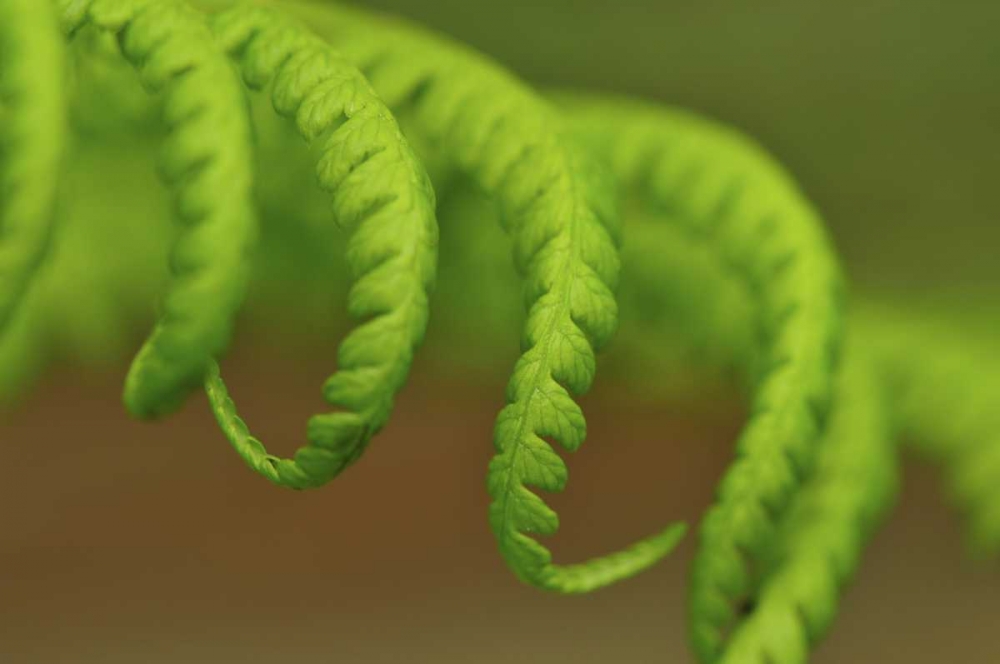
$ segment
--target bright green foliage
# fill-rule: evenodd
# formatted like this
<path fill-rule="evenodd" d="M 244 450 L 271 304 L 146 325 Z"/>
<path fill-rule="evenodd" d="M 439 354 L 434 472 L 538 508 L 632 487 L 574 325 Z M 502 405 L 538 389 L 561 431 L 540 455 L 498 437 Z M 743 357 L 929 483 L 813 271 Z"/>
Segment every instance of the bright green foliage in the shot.
<path fill-rule="evenodd" d="M 279 484 L 300 489 L 321 486 L 360 456 L 371 437 L 383 427 L 392 409 L 394 395 L 406 380 L 415 349 L 423 339 L 428 319 L 428 296 L 435 274 L 437 235 L 432 187 L 392 117 L 357 70 L 315 36 L 271 10 L 239 8 L 217 16 L 212 23 L 219 41 L 238 58 L 246 85 L 258 89 L 268 86 L 275 111 L 294 121 L 301 136 L 319 151 L 316 171 L 320 187 L 331 195 L 334 220 L 353 231 L 347 251 L 353 280 L 348 306 L 352 317 L 365 321 L 339 346 L 339 370 L 324 385 L 324 399 L 344 410 L 312 417 L 308 427 L 309 445 L 298 450 L 293 459 L 279 459 L 268 454 L 237 415 L 216 367 L 212 367 L 205 384 L 216 418 L 234 447 L 253 469 Z"/>
<path fill-rule="evenodd" d="M 737 444 L 737 458 L 719 485 L 717 502 L 703 520 L 692 582 L 692 638 L 696 651 L 705 662 L 713 660 L 734 617 L 734 605 L 753 593 L 757 564 L 774 536 L 774 528 L 789 506 L 799 484 L 809 475 L 829 406 L 841 332 L 842 287 L 836 264 L 817 216 L 780 170 L 749 142 L 700 118 L 627 103 L 575 103 L 573 116 L 583 137 L 603 150 L 629 196 L 712 247 L 723 266 L 743 282 L 756 303 L 763 366 L 753 382 L 752 414 Z"/>
<path fill-rule="evenodd" d="M 886 386 L 877 378 L 860 343 L 851 347 L 839 378 L 834 405 L 813 475 L 793 501 L 792 507 L 779 526 L 778 543 L 773 547 L 747 616 L 734 627 L 721 661 L 727 664 L 800 664 L 806 662 L 812 645 L 823 636 L 834 619 L 841 589 L 857 567 L 863 546 L 895 496 L 898 485 L 893 425 L 886 401 Z"/>
<path fill-rule="evenodd" d="M 223 351 L 231 334 L 232 319 L 243 298 L 256 226 L 252 196 L 252 153 L 249 121 L 241 84 L 213 39 L 203 16 L 181 0 L 103 0 L 63 2 L 63 27 L 71 35 L 87 24 L 116 35 L 124 58 L 137 69 L 146 88 L 162 93 L 163 121 L 167 128 L 159 169 L 173 193 L 175 214 L 184 231 L 176 237 L 170 259 L 172 280 L 158 324 L 135 359 L 125 384 L 124 402 L 132 413 L 141 417 L 164 415 L 176 409 L 190 392 L 200 385 L 209 362 Z"/>
<path fill-rule="evenodd" d="M 66 144 L 65 48 L 58 31 L 55 14 L 47 4 L 36 8 L 34 0 L 0 1 L 0 197 L 0 337 L 4 334 L 45 255 L 54 219 L 60 164 Z"/>
<path fill-rule="evenodd" d="M 617 328 L 617 309 L 613 294 L 619 273 L 617 212 L 608 176 L 592 157 L 569 139 L 554 110 L 509 75 L 463 49 L 400 24 L 378 24 L 349 11 L 334 10 L 331 30 L 323 34 L 357 63 L 393 110 L 411 118 L 412 129 L 497 202 L 502 222 L 513 240 L 515 262 L 524 282 L 527 313 L 522 339 L 522 353 L 507 388 L 507 404 L 497 419 L 493 438 L 497 453 L 489 467 L 490 522 L 504 557 L 517 575 L 533 585 L 561 592 L 586 592 L 638 573 L 673 550 L 685 530 L 679 523 L 620 552 L 575 565 L 559 566 L 535 536 L 555 534 L 559 518 L 530 487 L 548 491 L 564 490 L 569 472 L 548 441 L 556 441 L 571 452 L 579 448 L 586 435 L 586 420 L 573 398 L 588 391 L 596 370 L 595 350 L 605 344 Z"/>
<path fill-rule="evenodd" d="M 623 314 L 623 326 L 629 333 L 620 341 L 627 346 L 636 346 L 637 361 L 650 361 L 647 350 L 653 345 L 663 345 L 663 353 L 676 352 L 675 363 L 697 364 L 699 375 L 705 376 L 713 370 L 720 372 L 722 379 L 745 386 L 751 385 L 764 350 L 757 334 L 756 303 L 748 284 L 725 266 L 712 245 L 703 242 L 703 236 L 688 233 L 683 226 L 651 211 L 635 210 L 628 215 L 627 243 L 623 251 L 623 285 L 619 297 Z"/>
<path fill-rule="evenodd" d="M 810 648 L 824 635 L 836 614 L 840 594 L 858 566 L 863 546 L 894 500 L 898 483 L 894 417 L 889 406 L 889 388 L 874 370 L 872 342 L 853 339 L 847 363 L 839 373 L 829 424 L 822 438 L 814 470 L 789 505 L 759 563 L 759 579 L 752 593 L 740 599 L 735 616 L 727 612 L 728 628 L 718 661 L 735 664 L 790 664 L 806 662 Z M 733 306 L 745 289 L 721 263 L 699 256 L 701 239 L 677 231 L 665 218 L 633 219 L 628 236 L 645 239 L 624 256 L 636 271 L 634 280 L 625 284 L 627 299 L 631 290 L 656 291 L 656 297 L 630 298 L 640 308 L 657 310 L 662 318 L 644 317 L 644 324 L 666 336 L 672 321 L 683 316 L 692 326 L 682 343 L 697 348 L 705 344 L 706 324 L 708 312 L 730 312 L 725 333 L 715 329 L 713 356 L 696 355 L 698 362 L 735 364 L 736 368 L 753 366 L 753 354 L 747 351 L 747 342 L 755 339 L 753 319 Z M 671 258 L 669 264 L 655 260 L 665 255 Z"/>
<path fill-rule="evenodd" d="M 161 317 L 126 379 L 125 402 L 135 416 L 169 413 L 201 382 L 224 435 L 251 468 L 278 484 L 297 489 L 319 487 L 356 460 L 387 421 L 428 327 L 430 293 L 438 267 L 449 280 L 435 297 L 448 331 L 430 355 L 454 364 L 507 362 L 511 337 L 521 327 L 521 348 L 494 431 L 495 455 L 488 469 L 489 523 L 511 571 L 530 585 L 562 593 L 584 593 L 625 579 L 651 566 L 676 546 L 686 528 L 680 523 L 620 551 L 579 564 L 558 566 L 539 538 L 556 533 L 560 519 L 539 494 L 564 490 L 569 470 L 554 444 L 575 452 L 586 438 L 586 421 L 577 402 L 596 378 L 596 354 L 624 323 L 620 339 L 628 381 L 655 367 L 655 384 L 639 385 L 648 397 L 690 396 L 699 378 L 735 382 L 746 391 L 750 415 L 700 531 L 690 595 L 691 642 L 702 661 L 735 664 L 801 664 L 829 627 L 870 534 L 892 503 L 897 483 L 897 428 L 945 467 L 976 544 L 992 554 L 1000 547 L 1000 452 L 995 334 L 975 340 L 942 324 L 872 306 L 847 314 L 840 270 L 820 219 L 788 175 L 747 138 L 692 114 L 625 101 L 561 95 L 553 106 L 505 71 L 468 49 L 400 22 L 332 5 L 287 1 L 246 4 L 228 0 L 0 0 L 0 395 L 17 390 L 52 356 L 114 361 L 131 342 L 128 330 L 166 286 Z M 347 291 L 348 311 L 358 326 L 348 332 L 322 395 L 334 410 L 309 419 L 306 444 L 287 460 L 270 454 L 238 415 L 217 367 L 249 282 L 255 286 L 249 314 L 285 337 L 312 320 L 338 286 Z M 157 189 L 142 157 L 158 143 L 163 189 Z M 58 217 L 52 253 L 46 254 L 48 230 Z M 347 270 L 332 258 L 343 244 Z M 443 222 L 441 257 L 436 214 Z"/>

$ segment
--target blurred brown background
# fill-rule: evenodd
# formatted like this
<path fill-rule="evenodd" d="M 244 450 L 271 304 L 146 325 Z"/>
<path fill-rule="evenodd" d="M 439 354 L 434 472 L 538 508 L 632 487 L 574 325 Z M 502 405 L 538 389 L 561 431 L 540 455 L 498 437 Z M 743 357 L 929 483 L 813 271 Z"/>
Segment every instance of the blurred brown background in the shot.
<path fill-rule="evenodd" d="M 271 486 L 245 469 L 217 433 L 200 396 L 167 424 L 145 425 L 128 421 L 117 402 L 121 375 L 95 376 L 66 370 L 54 373 L 3 427 L 8 475 L 0 494 L 7 508 L 0 538 L 0 661 L 21 663 L 244 662 L 688 662 L 684 628 L 685 575 L 692 549 L 690 536 L 680 552 L 638 578 L 587 597 L 557 598 L 520 585 L 504 567 L 487 528 L 484 476 L 501 379 L 491 386 L 422 371 L 400 401 L 395 418 L 359 464 L 323 490 L 299 495 Z M 911 462 L 901 505 L 870 549 L 833 632 L 814 662 L 991 662 L 1000 650 L 996 628 L 1000 608 L 1000 572 L 995 564 L 974 566 L 962 554 L 960 525 L 942 503 L 935 474 Z M 679 517 L 693 522 L 707 504 L 741 417 L 734 407 L 716 413 L 622 401 L 622 386 L 603 384 L 587 401 L 591 430 L 588 443 L 572 460 L 572 480 L 566 493 L 552 500 L 564 519 L 553 549 L 561 560 L 577 560 L 623 544 Z M 319 371 L 242 348 L 228 364 L 237 397 L 263 439 L 288 452 L 318 401 Z"/>
<path fill-rule="evenodd" d="M 243 468 L 217 432 L 200 396 L 177 417 L 156 426 L 128 421 L 118 401 L 124 366 L 106 374 L 56 367 L 0 425 L 8 476 L 0 488 L 5 514 L 0 536 L 0 661 L 7 662 L 495 662 L 685 662 L 685 580 L 692 536 L 676 556 L 634 580 L 585 598 L 555 598 L 519 585 L 501 562 L 486 524 L 485 468 L 491 451 L 490 434 L 505 378 L 451 373 L 419 363 L 393 420 L 360 463 L 324 490 L 298 495 L 272 487 Z M 698 109 L 749 130 L 786 162 L 824 212 L 858 282 L 882 289 L 918 292 L 926 288 L 987 289 L 998 284 L 995 185 L 1000 142 L 997 87 L 1000 5 L 984 2 L 766 3 L 624 2 L 612 8 L 595 0 L 490 3 L 453 0 L 378 0 L 373 7 L 394 9 L 479 47 L 536 83 L 629 92 Z M 959 523 L 944 505 L 936 473 L 910 461 L 900 506 L 872 546 L 817 662 L 1000 662 L 1000 570 L 995 562 L 977 565 L 964 558 Z M 616 547 L 679 517 L 694 523 L 709 500 L 743 416 L 734 398 L 711 410 L 627 399 L 620 385 L 600 383 L 585 405 L 591 426 L 588 443 L 573 459 L 569 491 L 553 500 L 564 520 L 553 547 L 561 560 L 575 560 Z M 244 333 L 226 367 L 236 396 L 262 438 L 287 453 L 301 438 L 306 417 L 321 406 L 318 389 L 327 367 L 275 350 L 274 344 Z"/>

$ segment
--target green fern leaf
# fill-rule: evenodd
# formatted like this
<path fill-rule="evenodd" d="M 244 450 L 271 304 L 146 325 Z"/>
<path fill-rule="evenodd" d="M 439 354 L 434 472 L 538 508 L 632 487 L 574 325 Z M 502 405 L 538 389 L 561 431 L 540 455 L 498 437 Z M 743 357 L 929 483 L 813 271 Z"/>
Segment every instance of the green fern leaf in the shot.
<path fill-rule="evenodd" d="M 324 484 L 361 455 L 371 437 L 383 427 L 392 409 L 394 396 L 406 380 L 414 353 L 423 338 L 428 320 L 428 297 L 435 275 L 437 244 L 434 195 L 429 181 L 389 112 L 357 70 L 315 36 L 273 10 L 238 7 L 213 17 L 214 31 L 225 48 L 237 57 L 245 82 L 252 88 L 270 87 L 271 100 L 277 113 L 294 120 L 300 135 L 320 152 L 316 170 L 321 188 L 331 195 L 334 219 L 353 232 L 347 250 L 353 280 L 348 307 L 353 318 L 365 321 L 340 344 L 339 369 L 324 385 L 324 398 L 341 411 L 313 416 L 308 425 L 308 443 L 289 460 L 271 456 L 239 417 L 215 365 L 206 378 L 206 391 L 222 430 L 249 466 L 278 484 L 302 490 Z"/>
<path fill-rule="evenodd" d="M 67 139 L 65 103 L 65 50 L 54 13 L 49 5 L 36 6 L 33 0 L 18 0 L 0 3 L 0 192 L 0 337 L 6 331 L 47 252 L 54 221 L 61 162 Z"/>
<path fill-rule="evenodd" d="M 693 116 L 622 101 L 574 101 L 571 110 L 580 135 L 605 154 L 625 188 L 650 208 L 711 243 L 721 260 L 755 293 L 766 366 L 755 381 L 751 416 L 737 443 L 737 457 L 719 485 L 717 499 L 702 523 L 691 589 L 692 643 L 703 662 L 716 659 L 730 624 L 736 619 L 733 606 L 753 593 L 755 570 L 802 480 L 809 474 L 830 403 L 834 373 L 840 344 L 843 295 L 838 267 L 819 220 L 785 175 L 754 146 L 737 135 Z"/>
<path fill-rule="evenodd" d="M 862 548 L 891 505 L 898 489 L 898 467 L 892 418 L 885 384 L 875 375 L 874 366 L 861 343 L 854 343 L 842 370 L 830 420 L 814 471 L 780 527 L 778 542 L 770 556 L 772 561 L 756 591 L 748 615 L 735 626 L 720 661 L 729 664 L 806 664 L 810 647 L 826 633 L 836 614 L 840 593 L 857 568 Z"/>
<path fill-rule="evenodd" d="M 561 492 L 569 472 L 548 441 L 556 441 L 570 451 L 578 449 L 587 434 L 584 416 L 573 398 L 589 390 L 596 368 L 595 351 L 608 341 L 618 325 L 613 291 L 619 274 L 617 215 L 609 179 L 588 153 L 569 138 L 553 110 L 508 74 L 465 49 L 424 34 L 401 23 L 378 22 L 350 10 L 326 7 L 314 17 L 324 36 L 358 64 L 395 113 L 407 114 L 424 144 L 434 146 L 500 206 L 501 219 L 512 238 L 516 263 L 524 280 L 527 316 L 522 339 L 522 352 L 507 388 L 507 404 L 498 417 L 493 438 L 497 453 L 489 467 L 487 486 L 492 499 L 488 518 L 506 562 L 522 580 L 545 589 L 567 593 L 586 592 L 638 573 L 672 551 L 685 530 L 682 524 L 673 525 L 619 553 L 571 566 L 554 565 L 549 551 L 534 537 L 556 533 L 559 517 L 528 487 Z"/>
<path fill-rule="evenodd" d="M 997 408 L 1000 386 L 997 347 L 991 338 L 979 339 L 970 331 L 956 326 L 932 311 L 905 312 L 882 304 L 868 303 L 862 308 L 861 329 L 874 348 L 880 372 L 893 386 L 894 407 L 906 438 L 921 455 L 942 465 L 952 500 L 966 518 L 970 550 L 982 555 L 996 556 L 1000 551 L 1000 414 Z"/>
<path fill-rule="evenodd" d="M 252 196 L 252 153 L 249 120 L 241 83 L 214 39 L 202 15 L 180 0 L 95 0 L 88 2 L 61 0 L 64 29 L 71 34 L 88 24 L 117 35 L 124 58 L 138 70 L 147 89 L 163 92 L 163 117 L 168 130 L 161 157 L 161 172 L 173 192 L 175 212 L 184 229 L 175 242 L 170 260 L 173 279 L 158 324 L 136 357 L 126 380 L 124 399 L 129 411 L 140 417 L 156 417 L 174 411 L 191 391 L 201 384 L 209 363 L 225 349 L 231 335 L 232 319 L 243 300 L 256 227 Z"/>

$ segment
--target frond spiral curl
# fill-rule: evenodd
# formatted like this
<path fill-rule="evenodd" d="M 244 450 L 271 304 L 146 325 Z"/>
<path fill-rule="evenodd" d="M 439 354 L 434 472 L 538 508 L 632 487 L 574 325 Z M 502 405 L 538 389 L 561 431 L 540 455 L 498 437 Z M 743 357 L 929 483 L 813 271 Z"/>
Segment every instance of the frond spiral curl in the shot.
<path fill-rule="evenodd" d="M 316 171 L 321 188 L 330 194 L 334 220 L 352 231 L 347 253 L 353 280 L 348 306 L 351 316 L 363 321 L 340 345 L 339 370 L 324 384 L 324 399 L 341 411 L 313 416 L 308 425 L 308 445 L 300 448 L 290 460 L 272 457 L 238 417 L 216 365 L 206 378 L 206 391 L 223 432 L 250 467 L 276 483 L 298 489 L 322 486 L 360 456 L 372 436 L 384 426 L 392 409 L 394 396 L 406 380 L 415 350 L 423 338 L 428 320 L 428 296 L 435 277 L 437 242 L 434 194 L 429 181 L 390 113 L 358 70 L 314 35 L 271 9 L 238 7 L 213 17 L 214 31 L 222 45 L 237 58 L 246 84 L 255 89 L 269 88 L 275 112 L 294 121 L 301 136 L 320 151 Z"/>
<path fill-rule="evenodd" d="M 735 664 L 790 664 L 806 662 L 810 648 L 833 622 L 842 589 L 857 567 L 864 543 L 890 506 L 898 488 L 893 419 L 888 403 L 888 388 L 875 371 L 868 343 L 854 339 L 850 358 L 837 380 L 831 422 L 819 442 L 816 464 L 790 502 L 786 514 L 775 522 L 774 536 L 759 551 L 757 579 L 753 589 L 739 600 L 750 609 L 728 618 L 717 661 Z M 739 270 L 734 270 L 732 258 L 714 248 L 707 234 L 690 232 L 684 209 L 651 206 L 627 227 L 630 238 L 642 238 L 625 255 L 630 267 L 642 266 L 630 288 L 657 293 L 631 300 L 640 306 L 661 308 L 659 325 L 669 328 L 672 312 L 690 325 L 688 344 L 703 343 L 708 334 L 721 358 L 748 372 L 767 352 L 748 352 L 748 342 L 758 339 L 753 318 L 738 308 L 738 301 L 755 291 Z M 712 261 L 694 256 L 705 244 L 716 255 Z M 789 186 L 780 180 L 773 180 L 773 189 Z M 669 265 L 662 262 L 663 256 L 671 257 Z"/>
<path fill-rule="evenodd" d="M 887 405 L 887 388 L 874 371 L 862 345 L 854 343 L 846 353 L 829 422 L 812 477 L 806 483 L 779 526 L 777 543 L 771 550 L 747 616 L 735 625 L 719 661 L 728 664 L 805 664 L 812 646 L 825 634 L 836 615 L 840 594 L 859 564 L 860 552 L 893 501 L 898 486 L 893 417 Z"/>
<path fill-rule="evenodd" d="M 859 565 L 863 548 L 894 502 L 899 483 L 896 430 L 902 418 L 890 407 L 891 389 L 874 362 L 876 347 L 868 331 L 852 333 L 842 368 L 838 373 L 829 423 L 820 441 L 815 466 L 776 525 L 776 533 L 758 561 L 759 578 L 752 593 L 741 599 L 741 609 L 729 625 L 716 661 L 728 664 L 804 664 L 810 651 L 825 634 L 836 615 L 840 597 Z M 644 240 L 624 255 L 634 271 L 626 289 L 657 290 L 658 298 L 632 299 L 642 307 L 657 307 L 662 318 L 645 317 L 646 324 L 663 336 L 677 317 L 693 324 L 683 344 L 697 347 L 710 334 L 716 355 L 700 358 L 702 362 L 733 364 L 744 370 L 755 365 L 755 353 L 748 351 L 748 343 L 755 339 L 753 318 L 733 306 L 747 290 L 721 260 L 697 259 L 702 239 L 674 228 L 666 219 L 652 217 L 644 220 L 633 219 L 628 235 Z M 702 326 L 706 321 L 719 327 L 719 316 L 726 310 L 729 329 L 708 331 Z M 854 328 L 865 330 L 865 317 L 853 311 L 851 321 Z M 673 259 L 668 266 L 655 260 L 665 255 Z M 647 344 L 636 351 L 646 354 Z"/>

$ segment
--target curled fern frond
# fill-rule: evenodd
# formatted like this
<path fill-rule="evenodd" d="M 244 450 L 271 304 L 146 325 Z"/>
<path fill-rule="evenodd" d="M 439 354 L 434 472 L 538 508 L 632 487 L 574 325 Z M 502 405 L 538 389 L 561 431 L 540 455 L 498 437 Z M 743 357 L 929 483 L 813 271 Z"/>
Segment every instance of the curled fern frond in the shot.
<path fill-rule="evenodd" d="M 495 455 L 488 468 L 489 520 L 502 556 L 520 580 L 562 594 L 587 592 L 637 574 L 674 549 L 686 528 L 678 523 L 619 552 L 574 565 L 558 565 L 542 541 L 557 532 L 560 520 L 541 495 L 566 489 L 568 469 L 556 446 L 575 452 L 586 438 L 586 422 L 578 401 L 595 379 L 597 353 L 619 326 L 620 208 L 632 219 L 623 302 L 639 324 L 638 351 L 659 350 L 656 368 L 693 360 L 694 368 L 736 373 L 747 385 L 752 411 L 702 528 L 690 595 L 691 638 L 699 659 L 714 664 L 801 664 L 828 627 L 869 536 L 892 502 L 898 483 L 893 433 L 901 426 L 925 453 L 943 463 L 976 545 L 993 554 L 1000 548 L 1000 386 L 995 341 L 876 307 L 853 313 L 845 364 L 838 361 L 845 338 L 842 276 L 819 218 L 788 176 L 748 140 L 695 116 L 621 101 L 559 96 L 564 113 L 470 50 L 399 23 L 316 2 L 260 0 L 268 9 L 219 0 L 0 0 L 0 399 L 34 371 L 48 355 L 108 358 L 126 343 L 131 314 L 155 290 L 168 236 L 174 238 L 165 311 L 129 370 L 124 399 L 132 413 L 148 418 L 171 411 L 200 383 L 228 441 L 252 469 L 279 485 L 301 490 L 324 484 L 357 459 L 388 419 L 424 336 L 438 256 L 435 186 L 456 196 L 441 214 L 483 220 L 495 212 L 510 236 L 524 292 L 522 346 L 494 432 Z M 217 366 L 242 302 L 257 228 L 254 198 L 258 198 L 268 240 L 253 274 L 265 287 L 263 315 L 290 312 L 283 297 L 293 282 L 302 304 L 338 280 L 349 281 L 348 311 L 358 324 L 339 346 L 338 369 L 322 390 L 333 411 L 309 419 L 306 444 L 287 459 L 271 455 L 240 418 Z M 449 292 L 455 329 L 493 327 L 470 336 L 480 362 L 520 312 L 506 244 L 477 224 L 450 235 L 459 285 Z M 87 89 L 71 97 L 74 154 L 57 195 L 74 202 L 53 259 L 39 272 L 56 206 L 60 156 L 67 138 L 65 64 L 59 23 L 68 39 L 84 31 L 72 47 L 74 72 Z M 172 229 L 143 155 L 164 134 L 161 170 L 179 223 Z M 254 170 L 300 138 L 310 157 L 254 183 Z M 336 223 L 346 228 L 349 280 L 328 263 Z M 329 201 L 334 225 L 305 183 L 311 168 Z M 253 115 L 247 87 L 269 101 L 275 114 Z M 120 224 L 142 208 L 144 226 L 124 234 Z M 123 83 L 137 72 L 151 95 Z M 308 16 L 315 33 L 285 15 Z M 488 317 L 475 318 L 482 301 L 493 308 Z M 448 362 L 460 361 L 449 339 Z"/>
<path fill-rule="evenodd" d="M 191 391 L 202 383 L 208 364 L 223 351 L 230 338 L 233 318 L 243 299 L 256 227 L 252 196 L 252 151 L 249 118 L 241 83 L 216 43 L 202 15 L 181 0 L 60 0 L 64 29 L 71 34 L 88 24 L 117 35 L 125 59 L 138 71 L 146 88 L 163 94 L 163 116 L 167 131 L 161 155 L 161 173 L 174 194 L 175 214 L 183 228 L 173 246 L 170 264 L 173 278 L 158 323 L 133 362 L 125 383 L 124 400 L 130 412 L 139 417 L 157 417 L 176 409 Z"/>
<path fill-rule="evenodd" d="M 343 410 L 311 417 L 308 426 L 308 443 L 287 460 L 270 455 L 239 418 L 215 365 L 206 378 L 206 390 L 218 421 L 229 440 L 250 467 L 276 483 L 299 490 L 324 484 L 360 456 L 372 436 L 384 426 L 392 409 L 394 397 L 405 381 L 416 349 L 422 341 L 428 321 L 428 296 L 434 280 L 437 256 L 437 231 L 434 196 L 429 180 L 399 130 L 395 120 L 358 70 L 314 35 L 279 13 L 267 9 L 238 7 L 212 17 L 215 34 L 227 51 L 237 58 L 245 83 L 256 90 L 268 87 L 275 112 L 294 121 L 301 136 L 319 152 L 317 171 L 320 187 L 331 195 L 334 220 L 352 231 L 346 254 L 353 279 L 348 305 L 351 316 L 363 321 L 339 347 L 339 370 L 324 384 L 325 401 Z"/>
<path fill-rule="evenodd" d="M 694 116 L 621 101 L 574 102 L 571 111 L 580 134 L 604 153 L 627 191 L 645 206 L 705 240 L 756 296 L 764 364 L 754 383 L 750 417 L 736 446 L 737 456 L 717 490 L 717 499 L 702 523 L 691 589 L 692 643 L 702 661 L 715 660 L 741 601 L 753 593 L 760 562 L 799 486 L 811 469 L 831 400 L 832 386 L 842 334 L 843 287 L 837 263 L 818 217 L 787 176 L 756 147 L 740 136 Z"/>
<path fill-rule="evenodd" d="M 44 258 L 54 222 L 61 161 L 67 140 L 65 109 L 65 50 L 53 8 L 44 2 L 39 6 L 35 0 L 12 0 L 0 3 L 0 337 L 5 332 Z"/>
<path fill-rule="evenodd" d="M 850 357 L 838 374 L 830 421 L 821 441 L 815 466 L 780 523 L 775 537 L 758 564 L 762 571 L 757 589 L 742 600 L 745 612 L 731 627 L 718 661 L 734 664 L 800 664 L 806 662 L 810 648 L 825 634 L 836 614 L 840 594 L 854 572 L 867 539 L 886 512 L 897 492 L 898 474 L 894 419 L 887 386 L 872 361 L 870 344 L 856 337 L 851 344 Z M 747 291 L 721 261 L 704 256 L 700 237 L 683 234 L 675 225 L 646 213 L 628 218 L 629 248 L 623 255 L 632 280 L 623 284 L 623 297 L 643 310 L 642 323 L 664 335 L 683 320 L 685 345 L 703 348 L 702 363 L 732 364 L 745 370 L 754 366 L 754 354 L 748 347 L 754 340 L 752 310 L 739 302 Z"/>
<path fill-rule="evenodd" d="M 872 356 L 871 334 L 854 334 L 843 366 L 838 373 L 829 423 L 822 438 L 814 468 L 778 525 L 777 534 L 758 563 L 761 579 L 752 594 L 742 599 L 741 615 L 731 624 L 718 661 L 730 664 L 805 664 L 811 647 L 827 632 L 836 614 L 841 593 L 857 568 L 862 549 L 892 503 L 898 488 L 898 460 L 894 437 L 898 419 L 891 406 L 890 389 Z M 643 310 L 642 324 L 665 336 L 683 320 L 682 344 L 704 350 L 698 366 L 702 371 L 712 363 L 733 364 L 742 370 L 754 366 L 754 354 L 748 347 L 754 340 L 754 322 L 749 310 L 737 304 L 747 291 L 719 261 L 707 260 L 697 237 L 687 236 L 665 220 L 637 214 L 628 220 L 629 238 L 636 240 L 624 255 L 631 279 L 623 282 L 623 297 Z M 658 317 L 651 316 L 650 309 L 658 309 Z"/>
<path fill-rule="evenodd" d="M 759 587 L 748 603 L 748 614 L 734 626 L 719 661 L 728 664 L 805 664 L 812 645 L 822 638 L 835 618 L 841 592 L 856 570 L 864 546 L 894 500 L 898 487 L 898 465 L 894 439 L 894 426 L 885 383 L 878 377 L 863 345 L 853 341 L 839 375 L 835 401 L 814 470 L 783 521 Z"/>
<path fill-rule="evenodd" d="M 411 128 L 498 203 L 502 222 L 514 241 L 515 261 L 524 281 L 527 318 L 522 339 L 523 353 L 515 367 L 494 432 L 496 455 L 489 466 L 487 486 L 492 500 L 488 516 L 502 555 L 519 578 L 538 587 L 564 593 L 587 592 L 633 575 L 655 563 L 675 547 L 685 528 L 677 523 L 623 551 L 575 565 L 554 565 L 551 553 L 535 537 L 555 534 L 560 520 L 530 487 L 552 492 L 564 490 L 569 475 L 565 464 L 548 441 L 557 442 L 570 451 L 578 449 L 586 436 L 585 418 L 572 397 L 584 394 L 592 383 L 596 367 L 595 351 L 609 340 L 617 326 L 617 309 L 613 293 L 619 273 L 617 214 L 609 178 L 586 151 L 569 138 L 553 109 L 511 76 L 473 53 L 399 23 L 377 22 L 345 9 L 324 7 L 317 18 L 326 17 L 324 36 L 356 62 L 392 109 L 411 118 Z"/>
<path fill-rule="evenodd" d="M 904 435 L 920 454 L 942 465 L 952 499 L 966 519 L 970 549 L 978 554 L 996 556 L 1000 551 L 1000 372 L 998 349 L 992 339 L 984 340 L 931 314 L 904 313 L 883 305 L 868 304 L 862 311 L 861 329 L 875 350 L 879 369 L 893 387 L 894 404 Z"/>

